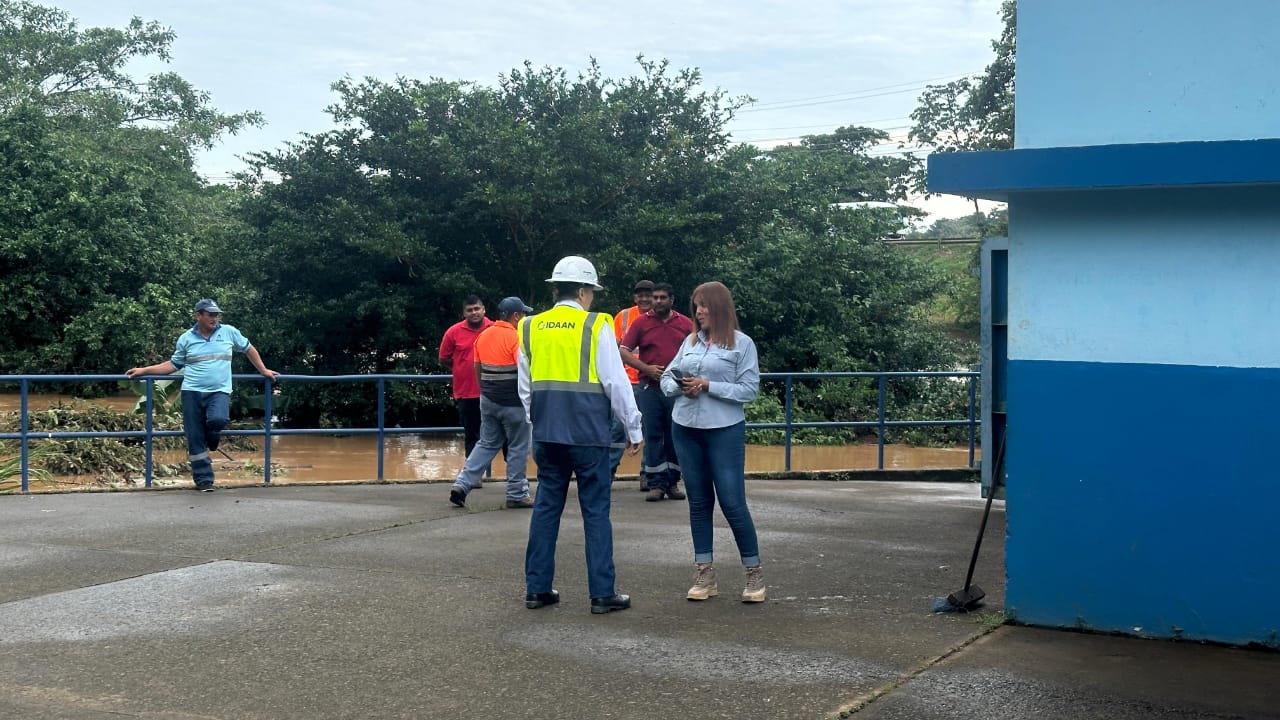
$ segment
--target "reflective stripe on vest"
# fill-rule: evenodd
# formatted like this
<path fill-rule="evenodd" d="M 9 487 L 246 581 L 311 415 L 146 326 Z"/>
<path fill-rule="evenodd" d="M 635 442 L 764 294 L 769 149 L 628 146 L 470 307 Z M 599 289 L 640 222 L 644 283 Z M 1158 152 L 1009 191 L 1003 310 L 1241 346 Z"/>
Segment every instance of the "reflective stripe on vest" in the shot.
<path fill-rule="evenodd" d="M 522 345 L 529 364 L 532 395 L 531 410 L 534 440 L 545 442 L 609 447 L 610 443 L 610 404 L 596 370 L 596 349 L 597 333 L 611 331 L 609 317 L 594 312 L 588 313 L 572 306 L 560 305 L 540 314 L 523 320 L 520 330 Z"/>
<path fill-rule="evenodd" d="M 516 379 L 517 365 L 513 364 L 507 365 L 501 365 L 480 363 L 481 371 L 480 380 L 511 380 Z"/>

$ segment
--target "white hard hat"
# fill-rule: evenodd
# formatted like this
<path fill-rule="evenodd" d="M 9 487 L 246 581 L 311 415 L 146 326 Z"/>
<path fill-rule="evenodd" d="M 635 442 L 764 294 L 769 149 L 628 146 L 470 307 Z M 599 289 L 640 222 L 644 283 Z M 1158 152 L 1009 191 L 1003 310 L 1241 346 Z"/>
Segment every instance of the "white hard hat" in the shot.
<path fill-rule="evenodd" d="M 568 282 L 589 285 L 598 290 L 604 289 L 598 283 L 597 273 L 592 263 L 585 258 L 578 256 L 568 256 L 561 259 L 555 266 L 551 277 L 546 282 Z"/>

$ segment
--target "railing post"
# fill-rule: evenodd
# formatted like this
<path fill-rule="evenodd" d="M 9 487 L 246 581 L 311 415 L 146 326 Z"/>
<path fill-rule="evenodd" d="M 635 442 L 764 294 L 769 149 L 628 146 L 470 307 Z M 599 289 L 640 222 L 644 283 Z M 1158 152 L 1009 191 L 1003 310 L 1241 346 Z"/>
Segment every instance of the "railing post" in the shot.
<path fill-rule="evenodd" d="M 144 488 L 151 488 L 153 479 L 153 419 L 154 381 L 148 377 L 144 379 L 145 395 L 144 446 L 145 450 L 144 483 Z"/>
<path fill-rule="evenodd" d="M 886 394 L 887 376 L 882 372 L 878 377 L 878 470 L 884 470 L 884 452 L 886 427 L 885 423 L 886 419 Z"/>
<path fill-rule="evenodd" d="M 272 416 L 273 412 L 272 405 L 272 398 L 273 390 L 272 379 L 268 376 L 264 376 L 264 485 L 269 485 L 271 481 L 271 466 Z"/>
<path fill-rule="evenodd" d="M 29 474 L 28 433 L 29 429 L 28 412 L 28 380 L 24 378 L 20 382 L 20 475 L 20 491 L 25 494 L 29 489 Z"/>
<path fill-rule="evenodd" d="M 784 470 L 789 473 L 791 469 L 792 413 L 792 396 L 793 378 L 789 373 L 785 378 L 784 422 L 785 421 L 784 435 L 785 439 L 784 444 Z"/>
<path fill-rule="evenodd" d="M 378 392 L 377 418 L 378 422 L 378 431 L 377 435 L 378 443 L 377 470 L 377 480 L 382 483 L 384 474 L 385 419 L 385 379 L 380 377 L 377 384 Z"/>
<path fill-rule="evenodd" d="M 973 376 L 969 376 L 969 466 L 971 469 L 975 467 L 975 438 L 977 426 L 976 417 L 976 401 L 977 379 Z"/>

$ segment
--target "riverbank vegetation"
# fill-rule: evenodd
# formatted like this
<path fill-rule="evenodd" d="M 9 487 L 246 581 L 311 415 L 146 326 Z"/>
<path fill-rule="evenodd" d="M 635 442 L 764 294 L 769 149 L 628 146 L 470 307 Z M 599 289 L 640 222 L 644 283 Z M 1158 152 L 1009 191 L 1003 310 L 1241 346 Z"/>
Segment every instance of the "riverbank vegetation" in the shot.
<path fill-rule="evenodd" d="M 579 253 L 593 259 L 606 287 L 593 309 L 612 312 L 630 303 L 629 289 L 640 277 L 672 283 L 681 311 L 697 283 L 720 279 L 734 291 L 744 330 L 756 338 L 764 371 L 864 371 L 947 370 L 974 365 L 975 342 L 939 317 L 939 304 L 950 297 L 949 317 L 964 314 L 966 272 L 890 246 L 881 239 L 897 229 L 881 215 L 838 207 L 837 203 L 904 200 L 923 170 L 916 157 L 869 152 L 889 137 L 881 130 L 850 126 L 771 150 L 733 143 L 725 126 L 751 99 L 703 86 L 699 71 L 641 57 L 629 77 L 606 77 L 594 62 L 578 73 L 529 62 L 505 72 L 491 85 L 436 78 L 335 78 L 331 128 L 255 154 L 234 185 L 209 185 L 193 169 L 194 152 L 263 119 L 253 111 L 222 113 L 200 91 L 172 72 L 133 78 L 134 60 L 168 61 L 175 36 L 159 23 L 135 20 L 126 28 L 82 28 L 65 12 L 22 0 L 0 0 L 0 61 L 10 74 L 0 85 L 0 331 L 0 373 L 118 373 L 168 356 L 196 298 L 214 297 L 275 369 L 287 374 L 446 373 L 435 358 L 440 336 L 459 317 L 462 298 L 476 292 L 493 308 L 501 297 L 518 294 L 540 310 L 551 305 L 544 279 L 560 256 Z M 282 382 L 272 406 L 282 424 L 317 427 L 371 426 L 377 412 L 367 386 Z M 865 383 L 832 380 L 797 386 L 796 420 L 875 419 L 877 392 Z M 963 382 L 894 382 L 890 407 L 916 420 L 966 417 L 968 396 Z M 453 404 L 444 384 L 399 385 L 387 395 L 388 425 L 455 425 Z M 753 420 L 781 419 L 781 384 L 752 408 Z M 797 433 L 799 442 L 847 442 L 866 432 L 815 430 Z M 240 387 L 234 397 L 236 415 L 250 412 L 258 388 Z M 912 439 L 945 442 L 948 431 L 936 430 Z M 74 389 L 90 393 L 114 389 L 104 384 Z M 131 459 L 134 445 L 111 448 Z M 925 114 L 919 127 L 941 126 Z"/>
<path fill-rule="evenodd" d="M 109 438 L 32 439 L 29 446 L 30 479 L 36 485 L 50 486 L 54 476 L 87 476 L 98 484 L 130 484 L 141 478 L 145 469 L 145 452 L 141 438 Z M 84 401 L 71 402 L 28 412 L 29 433 L 63 432 L 111 432 L 140 431 L 144 429 L 144 417 L 140 414 L 120 412 Z M 0 490 L 13 489 L 8 486 L 16 482 L 19 471 L 20 449 L 17 441 L 2 441 L 0 445 L 0 457 L 12 457 L 6 473 L 0 471 Z M 153 464 L 153 475 L 159 478 L 180 476 L 187 464 Z M 159 413 L 154 421 L 156 430 L 181 430 L 181 417 Z M 19 412 L 0 413 L 0 432 L 14 433 L 19 431 Z M 164 437 L 153 440 L 156 450 L 183 447 L 183 438 Z"/>
<path fill-rule="evenodd" d="M 87 483 L 107 487 L 141 485 L 145 472 L 146 456 L 143 437 L 108 437 L 103 438 L 68 438 L 46 439 L 33 438 L 28 442 L 29 484 L 37 489 L 55 489 L 62 478 L 75 477 L 84 479 L 70 483 L 80 488 Z M 28 411 L 28 430 L 33 434 L 60 432 L 140 432 L 146 427 L 143 408 L 123 413 L 82 399 Z M 21 465 L 19 441 L 0 441 L 0 493 L 12 491 L 18 487 Z M 189 464 L 184 460 L 174 462 L 152 461 L 152 475 L 156 482 L 163 484 L 189 475 Z M 157 431 L 179 431 L 183 428 L 180 407 L 157 404 L 152 427 Z M 185 439 L 180 435 L 153 438 L 153 453 L 185 449 Z M 252 452 L 260 446 L 250 437 L 228 436 L 223 443 L 229 450 Z M 0 433 L 19 433 L 19 411 L 0 412 Z M 249 468 L 248 472 L 261 476 L 262 468 Z"/>

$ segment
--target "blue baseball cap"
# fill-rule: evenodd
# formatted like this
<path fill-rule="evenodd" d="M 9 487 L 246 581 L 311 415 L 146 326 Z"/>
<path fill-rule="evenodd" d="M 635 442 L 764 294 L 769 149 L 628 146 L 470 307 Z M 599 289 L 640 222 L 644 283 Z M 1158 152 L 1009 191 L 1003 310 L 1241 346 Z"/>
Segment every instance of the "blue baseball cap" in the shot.
<path fill-rule="evenodd" d="M 198 301 L 195 306 L 195 312 L 204 312 L 216 314 L 221 314 L 222 312 L 220 308 L 214 300 L 207 298 L 205 298 Z"/>
<path fill-rule="evenodd" d="M 518 297 L 511 296 L 504 299 L 498 304 L 498 314 L 500 318 L 505 318 L 517 312 L 528 314 L 533 312 L 533 308 L 529 307 Z"/>

